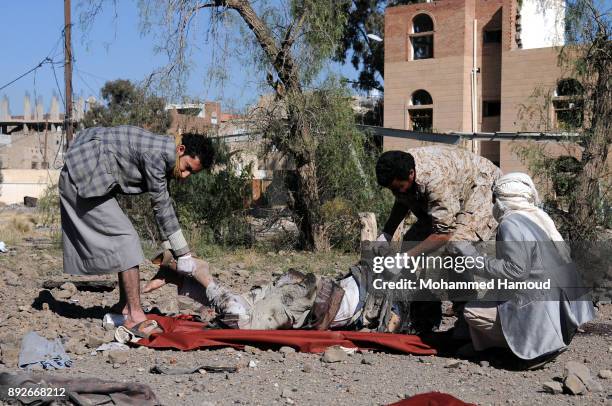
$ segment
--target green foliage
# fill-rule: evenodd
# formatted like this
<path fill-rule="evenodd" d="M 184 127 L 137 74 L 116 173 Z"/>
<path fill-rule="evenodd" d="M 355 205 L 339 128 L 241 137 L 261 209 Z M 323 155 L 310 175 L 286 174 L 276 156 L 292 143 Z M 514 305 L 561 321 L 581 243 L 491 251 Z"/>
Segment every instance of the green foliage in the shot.
<path fill-rule="evenodd" d="M 544 148 L 536 144 L 518 152 L 527 162 L 532 172 L 545 181 L 549 187 L 544 196 L 546 207 L 561 225 L 562 232 L 574 240 L 587 240 L 597 238 L 601 226 L 610 228 L 612 217 L 608 151 L 612 141 L 611 129 L 612 105 L 610 96 L 612 44 L 609 37 L 612 32 L 612 22 L 609 6 L 600 0 L 572 0 L 567 2 L 565 11 L 566 45 L 560 51 L 558 61 L 563 72 L 554 89 L 542 89 L 533 98 L 533 106 L 522 109 L 525 117 L 540 124 L 540 128 L 570 131 L 578 136 L 567 140 L 580 148 L 580 154 L 576 155 L 576 150 L 558 158 L 549 156 Z M 549 122 L 551 106 L 555 108 L 555 123 Z"/>
<path fill-rule="evenodd" d="M 527 163 L 530 173 L 535 173 L 534 177 L 542 187 L 539 188 L 541 200 L 545 210 L 554 220 L 562 235 L 567 238 L 575 234 L 576 224 L 571 209 L 580 197 L 576 192 L 579 184 L 578 176 L 583 169 L 583 162 L 568 154 L 559 156 L 550 156 L 546 149 L 544 144 L 533 142 L 526 145 L 519 145 L 512 149 L 523 162 Z M 609 179 L 601 178 L 599 182 L 599 188 L 602 192 L 599 199 L 592 203 L 596 208 L 596 216 L 595 223 L 609 228 L 612 224 L 612 214 L 609 209 L 611 200 Z"/>
<path fill-rule="evenodd" d="M 329 82 L 320 87 L 325 90 L 310 90 L 322 81 L 321 70 L 335 53 L 348 21 L 347 11 L 350 7 L 351 0 L 340 0 L 332 3 L 322 0 L 259 1 L 237 0 L 214 1 L 205 4 L 195 0 L 174 1 L 168 0 L 146 1 L 140 0 L 142 31 L 147 32 L 154 28 L 161 31 L 158 50 L 168 55 L 168 65 L 158 71 L 161 85 L 170 83 L 180 90 L 189 72 L 190 58 L 195 45 L 213 39 L 212 51 L 217 65 L 210 67 L 221 73 L 228 69 L 218 69 L 229 56 L 244 60 L 247 56 L 261 76 L 274 91 L 275 101 L 268 117 L 260 117 L 258 125 L 274 147 L 296 165 L 297 187 L 292 190 L 293 202 L 290 206 L 303 238 L 303 246 L 310 248 L 326 248 L 325 237 L 320 235 L 321 205 L 334 198 L 344 198 L 355 210 L 366 206 L 369 211 L 380 196 L 373 189 L 372 168 L 362 137 L 356 131 L 346 92 L 342 90 L 340 95 Z M 198 22 L 203 15 L 211 19 L 198 33 Z M 229 26 L 238 23 L 242 30 L 240 36 L 235 36 Z M 223 232 L 217 231 L 215 237 L 223 238 Z M 382 58 L 382 47 L 377 55 Z"/>
<path fill-rule="evenodd" d="M 381 0 L 353 0 L 343 5 L 343 12 L 347 15 L 347 19 L 339 46 L 336 51 L 334 59 L 339 62 L 347 62 L 349 59 L 354 68 L 360 71 L 358 78 L 353 87 L 367 91 L 374 89 L 383 91 L 384 63 L 384 44 L 367 38 L 367 34 L 374 34 L 384 39 L 384 14 L 387 7 L 405 4 L 424 2 L 424 0 L 399 0 L 395 1 Z"/>
<path fill-rule="evenodd" d="M 226 161 L 223 169 L 213 173 L 203 172 L 197 175 L 189 177 L 185 182 L 179 182 L 172 185 L 171 192 L 174 197 L 178 210 L 179 217 L 183 228 L 190 231 L 199 240 L 209 244 L 214 243 L 224 245 L 251 245 L 253 241 L 253 236 L 246 217 L 246 210 L 251 192 L 250 183 L 251 185 L 250 167 L 242 170 L 238 175 L 230 161 Z"/>
<path fill-rule="evenodd" d="M 335 52 L 347 21 L 347 15 L 343 10 L 346 4 L 351 3 L 347 0 L 337 0 L 332 8 L 328 1 L 316 0 L 291 0 L 292 21 L 297 22 L 304 16 L 303 32 L 296 32 L 297 36 L 302 37 L 298 41 L 292 52 L 299 64 L 302 75 L 302 82 L 307 83 L 316 77 L 323 65 Z M 290 25 L 291 21 L 285 24 Z"/>
<path fill-rule="evenodd" d="M 313 148 L 315 152 L 317 182 L 323 223 L 331 246 L 345 250 L 352 250 L 358 248 L 360 233 L 358 213 L 364 211 L 373 211 L 381 222 L 390 209 L 392 202 L 390 194 L 381 192 L 377 186 L 375 174 L 375 162 L 380 151 L 369 136 L 360 132 L 355 125 L 355 116 L 351 106 L 351 99 L 348 91 L 329 80 L 318 90 L 286 98 L 283 102 L 285 110 L 291 108 L 307 121 L 313 144 L 297 143 L 293 139 L 287 146 L 290 131 L 289 124 L 282 114 L 278 114 L 279 108 L 271 108 L 276 113 L 265 121 L 266 127 L 262 129 L 265 135 L 282 148 Z"/>
<path fill-rule="evenodd" d="M 38 218 L 38 222 L 43 225 L 48 227 L 60 225 L 60 209 L 59 192 L 57 184 L 52 184 L 46 188 L 43 194 L 38 200 L 37 204 Z"/>
<path fill-rule="evenodd" d="M 163 98 L 148 94 L 145 90 L 137 86 L 128 80 L 119 79 L 114 81 L 108 81 L 100 91 L 105 104 L 97 104 L 91 107 L 86 113 L 82 123 L 86 127 L 104 126 L 133 125 L 142 127 L 156 133 L 165 133 L 170 125 L 170 115 L 164 108 L 166 103 Z"/>

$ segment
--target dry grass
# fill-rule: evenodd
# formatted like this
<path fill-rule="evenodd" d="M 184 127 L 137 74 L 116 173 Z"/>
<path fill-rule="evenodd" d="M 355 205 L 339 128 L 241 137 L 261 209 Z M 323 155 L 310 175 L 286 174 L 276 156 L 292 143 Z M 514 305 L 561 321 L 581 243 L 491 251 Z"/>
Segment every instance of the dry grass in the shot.
<path fill-rule="evenodd" d="M 7 245 L 12 245 L 16 244 L 32 233 L 36 220 L 34 216 L 21 214 L 7 213 L 0 216 L 0 241 L 4 241 Z"/>
<path fill-rule="evenodd" d="M 294 268 L 303 272 L 311 272 L 321 275 L 332 275 L 348 272 L 349 266 L 355 263 L 358 259 L 358 253 L 348 254 L 337 251 L 320 252 L 318 253 L 298 251 L 281 251 L 275 252 L 252 248 L 248 249 L 240 248 L 225 248 L 218 247 L 214 254 L 204 258 L 212 264 L 213 268 L 224 269 L 239 267 L 254 273 L 270 274 L 274 272 L 284 272 L 290 268 Z"/>

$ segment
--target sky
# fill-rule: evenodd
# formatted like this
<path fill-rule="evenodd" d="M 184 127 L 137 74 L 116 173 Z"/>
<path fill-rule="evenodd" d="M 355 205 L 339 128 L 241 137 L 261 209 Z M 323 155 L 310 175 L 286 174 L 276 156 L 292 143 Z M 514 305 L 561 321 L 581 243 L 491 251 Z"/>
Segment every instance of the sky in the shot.
<path fill-rule="evenodd" d="M 49 108 L 52 94 L 64 94 L 63 49 L 62 29 L 64 25 L 63 0 L 21 0 L 0 2 L 0 13 L 2 20 L 0 27 L 3 55 L 0 65 L 0 87 L 36 66 L 46 57 L 53 59 L 57 64 L 47 64 L 0 91 L 0 97 L 8 96 L 11 115 L 22 115 L 24 95 L 29 92 L 33 105 L 35 97 L 42 96 L 45 113 Z M 164 55 L 156 54 L 154 49 L 156 40 L 153 35 L 142 36 L 139 27 L 139 11 L 135 0 L 117 0 L 117 19 L 112 3 L 107 5 L 103 12 L 87 30 L 80 26 L 78 18 L 82 9 L 81 0 L 72 0 L 72 36 L 74 61 L 73 74 L 73 91 L 75 100 L 80 96 L 86 98 L 92 95 L 99 99 L 99 90 L 106 81 L 122 78 L 140 82 L 156 68 L 163 66 L 168 61 Z M 225 106 L 241 109 L 255 102 L 261 92 L 251 71 L 237 61 L 230 60 L 227 66 L 232 80 L 222 87 L 211 85 L 207 71 L 213 56 L 208 50 L 200 50 L 193 55 L 190 76 L 187 83 L 187 96 L 203 100 L 220 100 Z M 328 70 L 353 80 L 357 75 L 351 65 L 332 64 Z M 63 96 L 59 96 L 60 104 Z"/>

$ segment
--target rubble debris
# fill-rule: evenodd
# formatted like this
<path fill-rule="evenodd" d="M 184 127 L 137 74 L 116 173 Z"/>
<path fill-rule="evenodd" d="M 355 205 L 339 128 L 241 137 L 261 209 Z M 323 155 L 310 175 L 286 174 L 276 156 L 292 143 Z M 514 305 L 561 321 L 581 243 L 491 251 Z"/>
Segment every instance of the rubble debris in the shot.
<path fill-rule="evenodd" d="M 599 378 L 604 379 L 612 379 L 612 370 L 600 370 L 598 374 Z"/>
<path fill-rule="evenodd" d="M 564 387 L 570 394 L 574 395 L 578 395 L 586 392 L 586 388 L 581 380 L 575 375 L 570 375 L 564 379 Z"/>
<path fill-rule="evenodd" d="M 463 360 L 451 360 L 447 362 L 447 364 L 443 367 L 451 369 L 460 368 L 463 364 Z"/>
<path fill-rule="evenodd" d="M 593 378 L 588 367 L 582 363 L 574 361 L 570 361 L 565 364 L 563 378 L 564 387 L 568 393 L 575 395 L 582 394 L 586 392 L 600 392 L 603 390 L 602 385 Z"/>
<path fill-rule="evenodd" d="M 249 345 L 245 345 L 243 349 L 246 353 L 252 354 L 254 355 L 262 352 L 261 350 L 255 347 Z"/>
<path fill-rule="evenodd" d="M 296 350 L 292 347 L 287 346 L 283 346 L 279 348 L 279 353 L 283 354 L 285 357 L 290 354 L 296 353 Z"/>
<path fill-rule="evenodd" d="M 79 280 L 71 281 L 67 282 L 66 280 L 47 280 L 43 282 L 42 287 L 45 289 L 50 289 L 61 288 L 64 284 L 69 283 L 74 286 L 77 290 L 81 291 L 100 292 L 108 292 L 112 291 L 116 288 L 117 284 L 117 280 L 80 279 Z"/>
<path fill-rule="evenodd" d="M 331 346 L 326 349 L 321 358 L 321 361 L 328 363 L 342 362 L 348 359 L 348 356 L 341 346 Z"/>
<path fill-rule="evenodd" d="M 109 363 L 114 365 L 116 364 L 118 365 L 127 363 L 129 355 L 129 351 L 117 350 L 112 350 L 108 352 L 107 356 Z"/>
<path fill-rule="evenodd" d="M 105 343 L 104 339 L 96 336 L 89 336 L 87 342 L 87 346 L 92 349 L 95 349 Z"/>
<path fill-rule="evenodd" d="M 233 367 L 227 366 L 219 366 L 199 365 L 194 367 L 184 368 L 170 368 L 160 365 L 156 365 L 150 368 L 150 372 L 155 374 L 172 375 L 179 375 L 199 373 L 234 373 L 238 371 L 238 368 L 234 366 Z"/>
<path fill-rule="evenodd" d="M 565 364 L 563 377 L 566 378 L 572 375 L 576 375 L 582 382 L 585 382 L 591 378 L 590 372 L 588 367 L 582 363 L 574 361 L 570 361 Z"/>
<path fill-rule="evenodd" d="M 1 360 L 4 365 L 8 367 L 16 367 L 18 363 L 19 353 L 19 346 L 15 343 L 0 343 Z"/>
<path fill-rule="evenodd" d="M 563 391 L 563 385 L 559 382 L 553 381 L 549 381 L 551 382 L 547 382 L 543 383 L 543 390 L 548 393 L 555 394 L 561 394 Z"/>
<path fill-rule="evenodd" d="M 106 342 L 108 343 L 104 343 L 96 348 L 95 351 L 99 352 L 102 351 L 127 351 L 131 348 L 125 344 L 124 344 L 117 342 Z M 145 347 L 139 347 L 142 348 L 147 348 Z"/>

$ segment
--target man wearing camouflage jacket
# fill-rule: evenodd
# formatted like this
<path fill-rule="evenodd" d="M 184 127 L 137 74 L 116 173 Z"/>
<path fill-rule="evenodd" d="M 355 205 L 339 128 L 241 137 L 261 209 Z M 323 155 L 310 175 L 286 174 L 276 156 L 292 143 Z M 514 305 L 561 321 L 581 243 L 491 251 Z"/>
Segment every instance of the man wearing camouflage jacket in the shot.
<path fill-rule="evenodd" d="M 497 225 L 492 213 L 492 186 L 502 173 L 500 169 L 487 159 L 461 148 L 446 146 L 428 146 L 414 148 L 407 151 L 387 151 L 379 157 L 376 167 L 377 180 L 380 185 L 391 190 L 395 197 L 395 202 L 382 233 L 378 238 L 379 241 L 390 241 L 400 223 L 410 212 L 418 219 L 402 237 L 408 247 L 408 255 L 416 256 L 433 252 L 443 247 L 450 241 L 488 241 L 494 236 Z M 461 310 L 462 302 L 458 302 L 454 305 L 456 314 Z M 450 278 L 460 278 L 461 275 L 451 272 Z"/>

